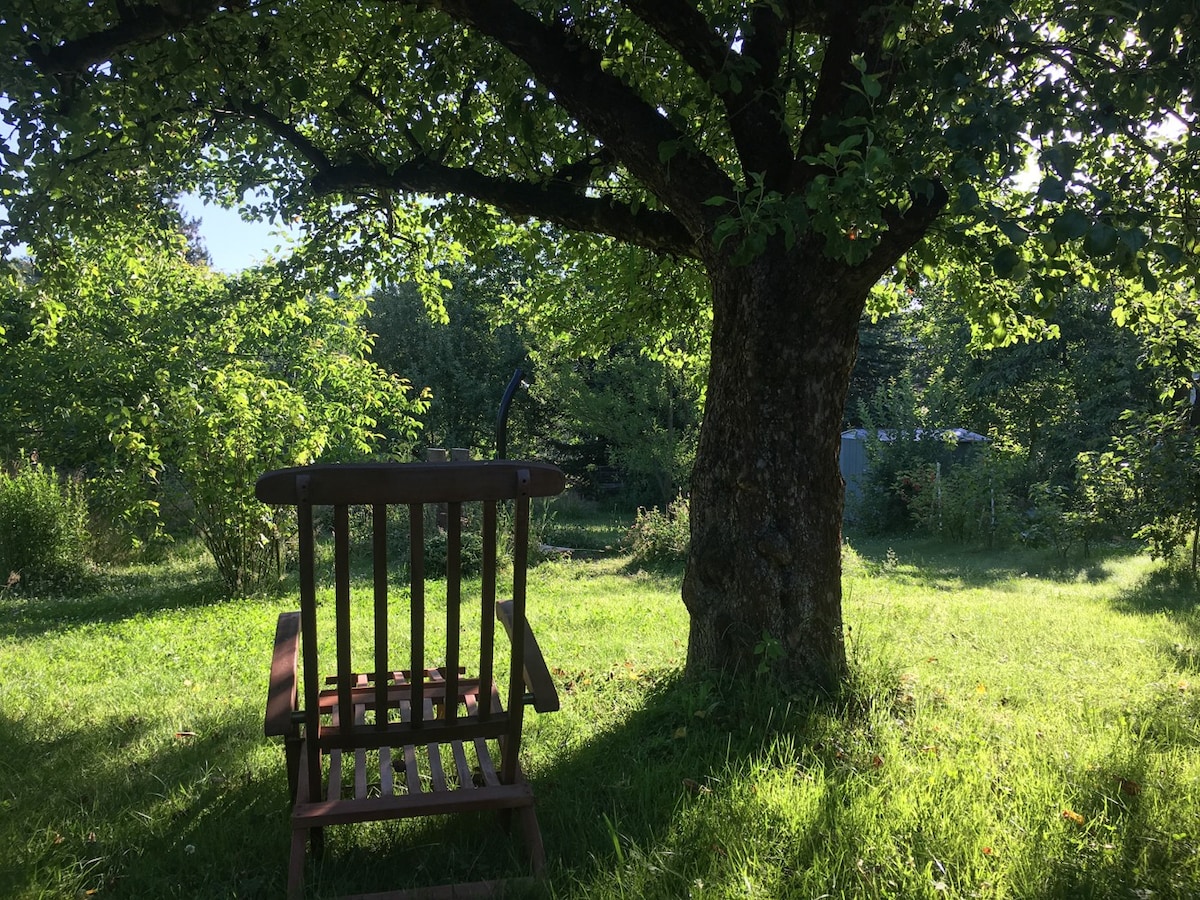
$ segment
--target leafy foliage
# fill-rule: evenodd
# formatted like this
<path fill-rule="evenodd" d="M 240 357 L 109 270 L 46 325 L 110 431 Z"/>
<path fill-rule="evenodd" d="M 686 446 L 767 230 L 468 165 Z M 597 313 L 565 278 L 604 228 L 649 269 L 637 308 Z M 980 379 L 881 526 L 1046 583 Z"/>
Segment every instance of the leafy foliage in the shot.
<path fill-rule="evenodd" d="M 895 336 L 889 347 L 901 346 L 907 351 L 894 382 L 861 407 L 860 420 L 896 427 L 900 439 L 914 430 L 961 426 L 989 435 L 992 450 L 978 457 L 978 466 L 944 468 L 936 505 L 925 495 L 915 511 L 896 479 L 933 471 L 939 455 L 935 446 L 901 440 L 877 452 L 864 501 L 852 508 L 862 524 L 879 532 L 898 532 L 917 518 L 943 536 L 979 543 L 1016 540 L 1066 553 L 1074 546 L 1088 552 L 1099 542 L 1131 536 L 1138 526 L 1130 515 L 1142 508 L 1125 455 L 1111 447 L 1112 435 L 1128 431 L 1130 415 L 1141 421 L 1157 406 L 1156 395 L 1163 385 L 1177 385 L 1180 380 L 1164 362 L 1167 340 L 1149 328 L 1145 299 L 1132 292 L 1073 290 L 1058 299 L 1055 325 L 1043 328 L 1037 340 L 989 348 L 953 304 L 951 285 L 935 282 L 923 286 L 913 307 L 888 321 Z M 861 363 L 865 372 L 889 363 L 889 353 L 867 344 Z M 1141 315 L 1139 328 L 1118 328 L 1116 318 Z M 1167 329 L 1182 338 L 1182 328 Z"/>
<path fill-rule="evenodd" d="M 374 360 L 389 372 L 399 373 L 430 395 L 423 419 L 423 436 L 428 446 L 469 448 L 478 459 L 495 455 L 495 415 L 505 385 L 518 366 L 526 365 L 527 350 L 523 334 L 511 324 L 497 324 L 501 303 L 493 278 L 461 268 L 448 271 L 456 286 L 443 292 L 441 317 L 432 317 L 417 288 L 409 283 L 385 286 L 373 292 L 369 305 L 368 327 L 377 334 Z M 513 404 L 511 432 L 515 437 L 528 432 L 525 403 Z"/>
<path fill-rule="evenodd" d="M 662 511 L 658 507 L 640 508 L 626 538 L 633 563 L 643 564 L 658 564 L 684 561 L 688 550 L 690 505 L 686 497 L 679 496 Z"/>
<path fill-rule="evenodd" d="M 1185 402 L 1171 405 L 1164 409 L 1141 413 L 1131 412 L 1127 417 L 1125 433 L 1114 440 L 1113 450 L 1105 455 L 1104 464 L 1120 473 L 1120 478 L 1131 486 L 1136 500 L 1128 514 L 1136 526 L 1135 536 L 1146 540 L 1156 558 L 1171 559 L 1191 541 L 1190 570 L 1195 577 L 1200 561 L 1200 437 L 1197 433 L 1196 408 Z"/>
<path fill-rule="evenodd" d="M 0 471 L 0 567 L 4 573 L 5 585 L 0 585 L 0 592 L 13 589 L 36 591 L 67 586 L 79 581 L 90 568 L 88 509 L 79 477 L 63 478 L 34 458 L 21 460 L 8 469 Z"/>
<path fill-rule="evenodd" d="M 1021 529 L 1021 520 L 1012 491 L 1013 471 L 1020 463 L 1013 456 L 991 447 L 975 449 L 964 464 L 925 472 L 923 490 L 914 493 L 909 504 L 910 513 L 919 527 L 950 542 L 992 548 L 1010 543 Z"/>
<path fill-rule="evenodd" d="M 670 360 L 658 359 L 634 343 L 624 343 L 600 355 L 575 358 L 559 345 L 538 352 L 538 377 L 532 392 L 547 423 L 553 423 L 553 454 L 587 491 L 603 490 L 598 480 L 610 466 L 620 473 L 626 497 L 664 507 L 687 486 L 695 454 L 701 410 L 699 387 Z"/>
<path fill-rule="evenodd" d="M 147 234 L 124 233 L 102 243 L 63 241 L 55 254 L 37 260 L 36 276 L 17 283 L 2 303 L 15 324 L 1 349 L 0 395 L 10 398 L 18 414 L 5 422 L 0 445 L 36 445 L 43 461 L 84 470 L 95 483 L 104 511 L 119 530 L 148 539 L 163 526 L 166 502 L 203 535 L 230 592 L 254 590 L 268 573 L 276 536 L 267 510 L 252 499 L 254 479 L 266 469 L 324 459 L 354 459 L 381 450 L 386 432 L 396 453 L 413 439 L 422 400 L 408 396 L 406 384 L 367 360 L 371 343 L 361 323 L 366 304 L 359 296 L 327 294 L 279 269 L 263 269 L 228 279 L 186 262 L 179 238 L 164 251 Z"/>

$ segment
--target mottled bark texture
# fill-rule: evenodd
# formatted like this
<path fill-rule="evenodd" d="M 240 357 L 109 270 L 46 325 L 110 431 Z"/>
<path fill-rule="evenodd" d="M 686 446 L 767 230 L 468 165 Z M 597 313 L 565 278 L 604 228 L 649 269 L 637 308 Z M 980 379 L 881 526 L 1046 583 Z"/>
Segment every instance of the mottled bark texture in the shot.
<path fill-rule="evenodd" d="M 843 489 L 838 463 L 843 407 L 857 345 L 857 324 L 868 290 L 855 280 L 843 278 L 816 253 L 773 246 L 750 264 L 738 267 L 711 262 L 715 320 L 705 421 L 692 481 L 691 510 L 692 545 L 682 594 L 691 617 L 688 667 L 694 671 L 715 667 L 753 669 L 765 662 L 782 675 L 828 691 L 834 690 L 846 669 L 841 612 L 840 566 Z"/>

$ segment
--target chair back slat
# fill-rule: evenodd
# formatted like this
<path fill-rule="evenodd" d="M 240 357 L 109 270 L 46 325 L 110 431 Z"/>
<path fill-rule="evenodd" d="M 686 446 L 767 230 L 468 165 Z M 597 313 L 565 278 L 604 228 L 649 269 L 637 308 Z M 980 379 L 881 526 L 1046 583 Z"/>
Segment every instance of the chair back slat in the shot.
<path fill-rule="evenodd" d="M 523 492 L 516 498 L 514 513 L 513 583 L 513 626 L 511 638 L 512 647 L 509 680 L 508 714 L 510 718 L 508 735 L 504 747 L 501 776 L 505 783 L 512 783 L 516 773 L 524 707 L 524 650 L 526 606 L 526 580 L 527 548 L 529 528 L 529 496 Z"/>
<path fill-rule="evenodd" d="M 390 677 L 388 614 L 388 548 L 387 505 L 375 503 L 372 507 L 372 553 L 373 559 L 375 655 L 375 723 L 377 728 L 386 728 L 389 718 L 388 690 Z"/>
<path fill-rule="evenodd" d="M 349 526 L 349 507 L 345 504 L 336 504 L 334 508 L 334 572 L 336 635 L 336 660 L 337 686 L 341 711 L 340 728 L 346 734 L 354 732 L 354 718 L 346 712 L 351 709 L 353 684 L 352 651 L 352 631 L 350 599 Z"/>
<path fill-rule="evenodd" d="M 446 662 L 444 675 L 446 682 L 446 699 L 442 716 L 449 722 L 453 722 L 458 715 L 459 673 L 461 643 L 462 547 L 462 503 L 452 502 L 447 505 L 446 620 Z"/>
<path fill-rule="evenodd" d="M 482 533 L 483 545 L 481 576 L 481 632 L 480 637 L 479 676 L 481 685 L 490 685 L 494 677 L 493 659 L 496 618 L 495 614 L 497 565 L 497 505 L 495 501 L 485 501 L 483 505 Z M 492 712 L 491 694 L 487 691 L 482 698 L 478 714 L 480 720 L 487 721 Z"/>
<path fill-rule="evenodd" d="M 410 672 L 419 674 L 425 667 L 425 607 L 424 524 L 423 507 L 419 504 L 411 504 L 409 508 L 410 514 L 410 661 Z M 410 691 L 411 716 L 410 723 L 418 728 L 426 718 L 423 691 L 423 677 L 412 677 Z"/>
<path fill-rule="evenodd" d="M 308 475 L 301 475 L 296 478 L 299 564 L 304 683 L 305 725 L 307 734 L 318 734 L 320 726 L 320 679 L 308 674 L 319 672 L 316 617 L 315 574 L 315 538 Z M 321 778 L 319 748 L 316 741 L 309 742 L 306 770 L 309 796 L 320 796 Z"/>

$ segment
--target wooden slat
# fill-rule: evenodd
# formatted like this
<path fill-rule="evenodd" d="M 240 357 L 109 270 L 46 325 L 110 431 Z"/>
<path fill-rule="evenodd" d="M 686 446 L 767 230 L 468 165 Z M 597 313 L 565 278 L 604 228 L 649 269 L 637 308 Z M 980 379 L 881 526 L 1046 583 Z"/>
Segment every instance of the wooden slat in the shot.
<path fill-rule="evenodd" d="M 533 696 L 533 706 L 539 712 L 556 712 L 560 707 L 557 691 L 545 660 L 527 619 L 526 620 L 523 646 L 524 670 L 524 682 Z M 513 605 L 510 600 L 496 604 L 496 615 L 504 626 L 511 639 L 514 627 Z"/>
<path fill-rule="evenodd" d="M 355 798 L 366 798 L 368 789 L 368 777 L 367 752 L 365 748 L 360 747 L 354 751 L 354 772 Z M 355 724 L 361 726 L 365 724 L 366 703 L 356 702 L 353 707 L 354 719 Z M 366 688 L 369 682 L 365 675 L 359 675 L 357 687 Z"/>
<path fill-rule="evenodd" d="M 488 723 L 481 723 L 476 720 L 459 717 L 453 725 L 427 721 L 419 730 L 393 722 L 384 733 L 370 726 L 348 732 L 324 726 L 320 732 L 320 746 L 327 751 L 335 749 L 353 749 L 359 746 L 369 749 L 377 749 L 382 746 L 398 746 L 404 743 L 446 743 L 456 740 L 468 740 L 478 737 L 490 739 L 505 736 L 510 730 L 510 714 L 494 715 Z"/>
<path fill-rule="evenodd" d="M 460 790 L 470 790 L 473 786 L 472 773 L 468 763 L 462 741 L 456 740 L 449 743 L 451 753 L 458 779 Z"/>
<path fill-rule="evenodd" d="M 449 503 L 448 507 L 447 534 L 446 619 L 446 662 L 445 673 L 447 701 L 443 710 L 443 717 L 452 723 L 458 714 L 460 648 L 461 644 L 461 577 L 462 509 L 460 503 Z"/>
<path fill-rule="evenodd" d="M 423 506 L 409 505 L 410 521 L 410 618 L 411 624 L 410 645 L 411 673 L 419 673 L 425 671 L 425 645 L 424 638 L 425 608 L 424 585 L 425 576 L 424 557 L 424 531 Z M 424 677 L 412 677 L 411 684 L 410 708 L 413 712 L 412 722 L 414 726 L 421 726 L 424 706 L 423 699 Z"/>
<path fill-rule="evenodd" d="M 512 650 L 509 680 L 508 714 L 509 728 L 503 747 L 500 778 L 506 785 L 516 781 L 517 764 L 524 708 L 524 649 L 526 630 L 526 572 L 530 498 L 523 493 L 515 502 L 514 525 L 513 594 L 512 598 L 513 626 L 510 637 Z M 518 483 L 524 483 L 526 474 L 523 470 L 517 474 Z"/>
<path fill-rule="evenodd" d="M 375 652 L 375 719 L 377 727 L 386 729 L 388 718 L 388 683 L 390 672 L 388 630 L 388 564 L 387 541 L 387 506 L 375 503 L 372 508 L 374 599 L 375 620 L 374 624 Z"/>
<path fill-rule="evenodd" d="M 298 540 L 304 677 L 305 683 L 305 733 L 310 740 L 306 741 L 306 778 L 309 797 L 316 798 L 321 796 L 320 741 L 314 739 L 320 732 L 320 693 L 317 634 L 316 630 L 315 553 L 312 508 L 308 491 L 310 477 L 306 474 L 300 474 L 295 477 L 297 500 Z"/>
<path fill-rule="evenodd" d="M 403 754 L 406 780 L 407 794 L 416 794 L 421 792 L 421 785 L 417 758 L 414 745 L 406 742 L 401 749 Z M 400 707 L 402 719 L 411 720 L 411 707 L 407 700 L 402 700 Z"/>
<path fill-rule="evenodd" d="M 311 502 L 318 505 L 349 504 L 414 504 L 514 499 L 519 492 L 514 477 L 522 469 L 530 475 L 525 489 L 527 496 L 554 496 L 565 488 L 565 475 L 557 468 L 546 463 L 501 461 L 455 461 L 443 463 L 376 463 L 319 465 L 277 470 L 265 474 L 258 479 L 255 490 L 257 499 L 269 504 L 294 506 L 298 501 L 295 478 L 302 473 L 311 479 Z"/>
<path fill-rule="evenodd" d="M 439 704 L 446 698 L 448 686 L 440 669 L 431 669 L 424 673 L 426 681 L 423 694 Z M 351 672 L 349 677 L 352 699 L 356 702 L 374 703 L 375 694 L 374 687 L 358 687 L 359 679 L 365 677 L 372 682 L 372 677 L 364 674 Z M 393 679 L 403 679 L 402 683 L 391 686 L 388 691 L 388 703 L 393 706 L 401 696 L 409 700 L 408 671 L 390 673 Z M 328 711 L 339 702 L 339 692 L 337 687 L 341 681 L 336 676 L 329 676 L 324 682 L 335 690 L 320 692 L 319 703 L 322 709 Z M 459 668 L 460 695 L 464 690 L 477 690 L 481 683 L 479 678 L 464 676 L 465 669 Z"/>
<path fill-rule="evenodd" d="M 363 800 L 352 799 L 311 803 L 297 803 L 293 810 L 293 822 L 302 827 L 310 827 L 389 819 L 421 815 L 437 815 L 489 809 L 510 808 L 532 805 L 533 793 L 528 783 L 522 781 L 514 784 L 503 784 L 493 787 L 442 793 L 425 792 L 417 794 L 394 795 L 386 798 L 374 797 Z"/>
<path fill-rule="evenodd" d="M 491 753 L 486 741 L 477 738 L 474 742 L 474 746 L 482 775 L 486 786 L 494 786 L 500 783 L 497 773 L 492 760 Z M 475 695 L 469 695 L 467 701 L 468 714 L 477 715 L 480 708 Z"/>
<path fill-rule="evenodd" d="M 379 748 L 380 788 L 381 796 L 391 796 L 394 792 L 394 779 L 392 765 L 392 748 L 386 746 Z"/>
<path fill-rule="evenodd" d="M 497 559 L 497 511 L 495 502 L 487 501 L 483 506 L 482 538 L 483 548 L 483 560 L 481 577 L 480 644 L 479 677 L 482 684 L 487 685 L 492 683 L 494 676 L 493 666 L 495 635 L 495 615 Z M 490 703 L 485 702 L 479 712 L 480 719 L 487 720 L 491 713 Z"/>
<path fill-rule="evenodd" d="M 328 754 L 330 762 L 325 796 L 328 801 L 336 801 L 341 798 L 342 776 L 342 763 L 343 751 L 339 748 L 330 749 Z M 331 726 L 336 731 L 339 725 L 340 711 L 339 707 L 335 706 L 332 711 Z M 321 797 L 320 792 L 314 796 Z"/>
<path fill-rule="evenodd" d="M 433 790 L 444 792 L 448 790 L 442 759 L 440 745 L 436 743 L 431 743 L 426 746 L 431 770 L 431 785 Z M 427 697 L 425 701 L 427 718 L 433 719 L 432 703 Z"/>
<path fill-rule="evenodd" d="M 340 723 L 347 734 L 353 726 L 353 716 L 345 714 L 351 707 L 352 668 L 351 655 L 351 629 L 348 508 L 346 504 L 339 504 L 334 507 L 335 572 L 334 576 L 336 631 L 336 653 L 339 699 L 343 712 Z"/>
<path fill-rule="evenodd" d="M 268 698 L 263 730 L 267 736 L 291 735 L 296 727 L 291 715 L 296 706 L 298 691 L 297 681 L 301 620 L 300 612 L 284 612 L 278 618 L 270 675 Z"/>

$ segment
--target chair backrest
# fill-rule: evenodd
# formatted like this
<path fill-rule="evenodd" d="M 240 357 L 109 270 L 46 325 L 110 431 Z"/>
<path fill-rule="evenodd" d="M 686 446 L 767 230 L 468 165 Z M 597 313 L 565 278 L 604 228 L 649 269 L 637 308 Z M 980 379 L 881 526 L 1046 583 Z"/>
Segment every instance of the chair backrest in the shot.
<path fill-rule="evenodd" d="M 504 738 L 503 780 L 511 780 L 515 770 L 525 695 L 526 576 L 530 499 L 560 494 L 566 483 L 562 471 L 546 463 L 499 461 L 308 466 L 270 472 L 259 478 L 255 495 L 268 504 L 297 506 L 305 733 L 311 797 L 320 797 L 320 754 L 326 751 Z M 430 539 L 442 533 L 426 514 L 427 507 L 445 506 L 445 639 L 429 611 L 439 605 L 426 591 Z M 511 604 L 505 605 L 513 620 L 508 655 L 498 651 L 495 636 L 498 578 L 506 569 L 497 558 L 498 521 L 511 519 Z M 352 566 L 361 556 L 352 550 L 351 525 L 368 520 L 370 567 L 373 589 L 370 603 L 351 597 Z M 318 626 L 318 572 L 331 570 L 334 602 L 333 642 L 326 642 Z M 464 606 L 464 588 L 477 582 L 463 572 L 464 529 L 476 528 L 481 543 L 466 542 L 479 553 L 478 596 Z M 332 508 L 333 551 L 330 565 L 318 546 L 317 533 L 326 521 L 317 508 Z M 402 543 L 403 519 L 407 518 L 408 559 L 389 560 L 389 546 Z M 493 703 L 493 675 L 507 675 L 507 704 Z M 406 634 L 393 634 L 394 613 L 408 606 Z M 477 704 L 459 709 L 459 697 L 478 681 Z M 473 636 L 464 647 L 462 635 L 468 621 L 477 625 L 478 657 Z M 340 713 L 335 723 L 330 714 L 335 703 Z M 396 506 L 403 515 L 387 515 Z M 445 653 L 431 658 L 433 648 Z"/>

